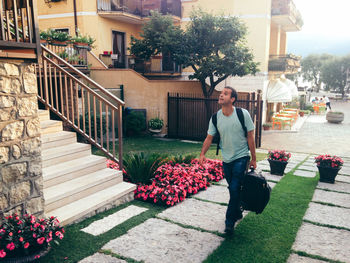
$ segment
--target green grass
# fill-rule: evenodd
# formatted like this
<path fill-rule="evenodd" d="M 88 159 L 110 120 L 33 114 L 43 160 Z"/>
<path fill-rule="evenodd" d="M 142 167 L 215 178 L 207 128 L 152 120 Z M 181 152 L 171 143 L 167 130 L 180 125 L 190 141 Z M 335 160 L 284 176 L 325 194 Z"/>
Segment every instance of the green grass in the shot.
<path fill-rule="evenodd" d="M 58 247 L 54 247 L 49 253 L 38 262 L 46 263 L 61 262 L 77 262 L 99 251 L 107 242 L 125 234 L 130 229 L 142 223 L 148 219 L 153 217 L 164 210 L 164 208 L 147 203 L 137 201 L 133 201 L 109 210 L 94 216 L 83 221 L 65 228 L 66 231 L 65 236 Z M 118 211 L 132 204 L 148 208 L 148 210 L 139 215 L 134 217 L 115 227 L 109 231 L 98 236 L 94 236 L 81 231 L 79 230 L 86 227 L 93 222 Z M 135 262 L 135 261 L 127 259 L 128 262 Z"/>
<path fill-rule="evenodd" d="M 140 152 L 151 153 L 155 152 L 160 153 L 165 153 L 171 155 L 178 155 L 180 154 L 184 155 L 191 154 L 195 154 L 198 158 L 201 151 L 202 146 L 202 142 L 198 143 L 193 143 L 181 142 L 180 140 L 164 141 L 151 136 L 141 136 L 139 137 L 129 137 L 123 138 L 123 150 L 124 154 L 127 154 Z M 207 158 L 216 159 L 221 159 L 221 151 L 219 151 L 219 155 L 216 155 L 216 145 L 212 145 L 208 151 L 206 155 Z M 266 158 L 266 154 L 257 153 L 257 160 L 262 160 Z M 93 154 L 101 155 L 103 156 L 102 152 L 95 148 L 93 148 Z"/>
<path fill-rule="evenodd" d="M 266 262 L 286 262 L 291 252 L 291 248 L 293 244 L 298 230 L 302 223 L 302 219 L 315 190 L 319 177 L 311 178 L 306 178 L 293 176 L 291 171 L 276 185 L 271 193 L 271 198 L 269 203 L 262 214 L 258 215 L 252 213 L 248 214 L 235 230 L 235 236 L 226 238 L 219 248 L 210 255 L 205 262 L 257 262 L 261 263 Z"/>

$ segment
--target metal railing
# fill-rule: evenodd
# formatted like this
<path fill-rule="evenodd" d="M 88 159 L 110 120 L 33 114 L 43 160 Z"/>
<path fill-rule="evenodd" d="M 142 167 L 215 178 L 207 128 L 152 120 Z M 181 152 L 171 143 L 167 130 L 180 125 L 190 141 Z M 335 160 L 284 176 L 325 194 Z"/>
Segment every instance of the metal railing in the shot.
<path fill-rule="evenodd" d="M 289 0 L 273 0 L 272 3 L 271 11 L 271 15 L 287 15 L 293 18 L 293 19 L 298 26 L 301 27 L 303 26 L 303 22 L 302 17 L 300 12 L 296 7 L 293 1 Z"/>
<path fill-rule="evenodd" d="M 0 47 L 6 48 L 29 49 L 37 49 L 37 54 L 39 54 L 40 46 L 38 26 L 36 10 L 34 7 L 36 6 L 36 0 L 24 0 L 20 1 L 16 0 L 0 0 Z"/>
<path fill-rule="evenodd" d="M 300 57 L 289 54 L 290 55 L 270 55 L 269 57 L 268 70 L 271 71 L 275 71 L 286 72 L 295 73 L 300 67 Z"/>
<path fill-rule="evenodd" d="M 56 54 L 64 60 L 71 64 L 72 65 L 76 66 L 87 67 L 88 63 L 87 54 L 90 48 L 87 46 L 79 46 L 72 43 L 68 43 L 63 45 L 62 44 L 48 43 L 45 46 Z"/>
<path fill-rule="evenodd" d="M 151 11 L 157 11 L 165 15 L 168 14 L 176 16 L 181 17 L 181 0 L 171 0 L 173 1 L 165 0 L 97 0 L 98 7 L 98 11 L 112 11 L 123 12 L 135 15 L 142 17 L 146 17 L 149 16 Z"/>
<path fill-rule="evenodd" d="M 46 107 L 56 114 L 72 128 L 100 150 L 110 158 L 118 162 L 122 171 L 123 165 L 122 158 L 123 154 L 122 139 L 122 107 L 126 104 L 94 81 L 44 46 L 42 46 L 42 53 L 36 71 L 38 79 L 38 98 Z M 118 139 L 118 146 L 116 143 L 116 134 Z"/>

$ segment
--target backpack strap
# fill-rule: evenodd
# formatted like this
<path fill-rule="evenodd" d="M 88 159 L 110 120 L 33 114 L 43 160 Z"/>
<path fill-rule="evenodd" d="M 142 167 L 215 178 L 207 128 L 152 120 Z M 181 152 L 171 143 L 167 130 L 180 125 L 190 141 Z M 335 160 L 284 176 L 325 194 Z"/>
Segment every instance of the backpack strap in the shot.
<path fill-rule="evenodd" d="M 217 132 L 217 135 L 215 136 L 216 138 L 214 139 L 218 142 L 217 143 L 216 155 L 218 155 L 219 151 L 220 138 L 220 134 L 218 129 L 217 126 L 217 112 L 213 114 L 212 117 L 212 122 Z"/>
<path fill-rule="evenodd" d="M 238 118 L 244 131 L 245 137 L 247 137 L 247 129 L 245 125 L 244 117 L 242 109 L 238 107 L 236 107 L 236 110 Z"/>

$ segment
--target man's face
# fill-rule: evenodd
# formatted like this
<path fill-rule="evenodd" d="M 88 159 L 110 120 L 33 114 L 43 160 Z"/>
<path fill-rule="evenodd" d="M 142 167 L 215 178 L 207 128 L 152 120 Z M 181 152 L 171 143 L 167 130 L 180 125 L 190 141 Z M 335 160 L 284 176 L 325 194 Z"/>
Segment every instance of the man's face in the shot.
<path fill-rule="evenodd" d="M 235 99 L 236 98 L 231 98 L 231 93 L 232 91 L 230 89 L 224 88 L 220 94 L 219 99 L 219 101 L 218 101 L 220 105 L 232 105 Z"/>

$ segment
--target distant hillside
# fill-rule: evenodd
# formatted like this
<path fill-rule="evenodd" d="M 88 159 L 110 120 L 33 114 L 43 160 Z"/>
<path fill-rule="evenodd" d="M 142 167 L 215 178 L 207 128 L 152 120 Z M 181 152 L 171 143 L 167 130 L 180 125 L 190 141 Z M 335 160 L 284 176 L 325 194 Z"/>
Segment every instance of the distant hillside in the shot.
<path fill-rule="evenodd" d="M 287 53 L 290 53 L 303 56 L 304 57 L 310 54 L 315 53 L 326 53 L 336 55 L 345 55 L 350 54 L 350 39 L 344 39 L 340 40 L 333 37 L 304 35 L 295 33 L 289 33 L 288 36 L 288 43 L 287 47 L 288 49 Z"/>

